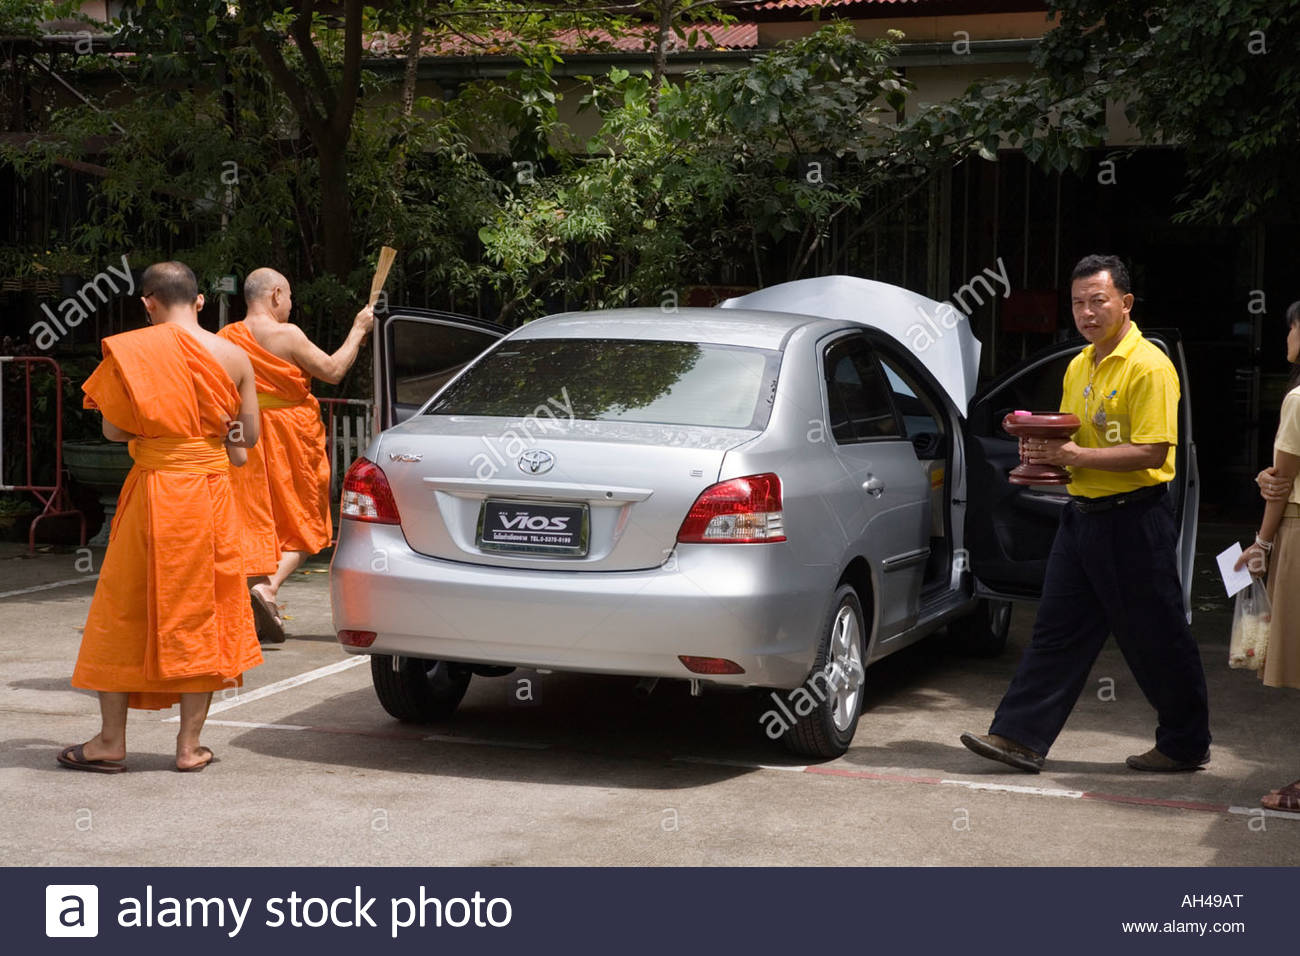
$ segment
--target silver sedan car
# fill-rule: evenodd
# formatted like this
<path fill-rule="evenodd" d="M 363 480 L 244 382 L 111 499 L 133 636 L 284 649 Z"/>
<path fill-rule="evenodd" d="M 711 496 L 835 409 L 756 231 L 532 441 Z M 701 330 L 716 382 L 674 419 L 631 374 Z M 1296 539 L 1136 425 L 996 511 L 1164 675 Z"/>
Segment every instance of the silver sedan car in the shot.
<path fill-rule="evenodd" d="M 1057 408 L 1063 369 L 1082 342 L 1055 345 L 975 394 L 979 347 L 961 313 L 901 288 L 858 278 L 831 277 L 787 283 L 706 309 L 629 309 L 552 315 L 511 331 L 459 316 L 404 309 L 384 317 L 376 336 L 377 413 L 383 430 L 346 474 L 331 579 L 333 619 L 343 648 L 372 656 L 373 685 L 384 708 L 397 719 L 420 722 L 449 718 L 474 675 L 501 676 L 516 667 L 608 674 L 690 681 L 694 693 L 721 684 L 770 690 L 761 731 L 804 755 L 843 754 L 856 731 L 868 665 L 944 627 L 973 653 L 997 654 L 1006 642 L 1011 600 L 1036 598 L 1064 498 L 1063 489 L 1013 486 L 1004 477 L 1017 461 L 1017 443 L 999 429 L 1007 410 Z M 1196 517 L 1194 446 L 1185 407 L 1176 487 L 1188 583 Z M 1187 380 L 1176 334 L 1147 333 L 1173 356 Z"/>

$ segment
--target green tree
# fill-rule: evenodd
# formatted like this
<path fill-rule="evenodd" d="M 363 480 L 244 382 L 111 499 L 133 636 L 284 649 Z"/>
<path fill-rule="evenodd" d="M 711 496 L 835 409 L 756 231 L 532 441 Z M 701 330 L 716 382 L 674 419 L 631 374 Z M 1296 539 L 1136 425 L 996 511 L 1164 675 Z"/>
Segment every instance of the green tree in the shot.
<path fill-rule="evenodd" d="M 1154 3 L 1131 0 L 1058 0 L 1048 5 L 1059 22 L 1045 37 L 1035 65 L 1058 90 L 1090 84 L 1100 87 L 1110 100 L 1123 103 L 1128 117 L 1151 140 L 1179 146 L 1187 157 L 1188 179 L 1181 197 L 1183 219 L 1239 223 L 1262 215 L 1295 213 L 1300 195 L 1296 185 L 1300 178 L 1300 55 L 1300 3 L 1295 0 L 1188 0 Z"/>
<path fill-rule="evenodd" d="M 1186 159 L 1187 177 L 1180 192 L 1178 220 L 1236 224 L 1262 216 L 1294 217 L 1300 197 L 1296 184 L 1300 179 L 1300 112 L 1294 108 L 1300 97 L 1300 4 L 1297 0 L 1194 0 L 1154 3 L 1133 0 L 1056 0 L 1047 4 L 1054 23 L 1033 55 L 1033 74 L 1026 80 L 977 81 L 963 96 L 918 115 L 903 136 L 929 144 L 938 156 L 955 158 L 970 150 L 992 160 L 999 146 L 1021 147 L 1029 160 L 1049 169 L 1083 171 L 1088 162 L 1087 150 L 1107 142 L 1106 106 L 1119 103 L 1146 141 L 1180 147 Z"/>
<path fill-rule="evenodd" d="M 694 73 L 678 84 L 659 84 L 653 73 L 636 75 L 617 69 L 594 83 L 587 104 L 601 113 L 602 126 L 585 151 L 556 174 L 513 190 L 494 221 L 479 231 L 489 257 L 501 267 L 503 318 L 563 293 L 591 307 L 659 300 L 664 291 L 717 278 L 720 264 L 742 267 L 751 262 L 760 283 L 802 276 L 838 218 L 859 215 L 889 187 L 895 190 L 928 174 L 923 147 L 899 141 L 895 122 L 909 86 L 890 64 L 898 36 L 870 41 L 855 38 L 848 24 L 838 23 L 775 49 L 734 70 Z M 784 274 L 766 275 L 762 263 L 776 247 L 789 249 Z"/>

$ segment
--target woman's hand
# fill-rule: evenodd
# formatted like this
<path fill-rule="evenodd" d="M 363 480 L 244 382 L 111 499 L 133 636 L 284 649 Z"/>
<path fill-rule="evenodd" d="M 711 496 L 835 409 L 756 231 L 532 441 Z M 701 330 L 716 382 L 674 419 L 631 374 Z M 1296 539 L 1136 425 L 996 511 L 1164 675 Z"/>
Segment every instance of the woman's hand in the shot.
<path fill-rule="evenodd" d="M 1262 576 L 1267 570 L 1268 552 L 1258 544 L 1254 543 L 1245 549 L 1233 568 L 1238 571 L 1247 566 L 1253 575 Z"/>
<path fill-rule="evenodd" d="M 1286 501 L 1290 498 L 1295 478 L 1278 475 L 1275 467 L 1271 466 L 1261 471 L 1257 476 L 1256 482 L 1260 489 L 1261 496 L 1266 500 L 1277 501 Z"/>

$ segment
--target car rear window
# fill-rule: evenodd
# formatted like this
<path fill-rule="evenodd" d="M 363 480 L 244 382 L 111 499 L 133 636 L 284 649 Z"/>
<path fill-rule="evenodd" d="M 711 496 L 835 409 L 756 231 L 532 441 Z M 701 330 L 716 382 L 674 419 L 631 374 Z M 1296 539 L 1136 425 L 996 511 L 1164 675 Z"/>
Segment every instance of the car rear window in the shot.
<path fill-rule="evenodd" d="M 530 339 L 506 342 L 472 366 L 437 397 L 424 414 L 523 418 L 543 407 L 580 419 L 751 429 L 764 429 L 770 413 L 781 355 L 776 351 L 724 345 L 648 340 L 588 339 Z"/>

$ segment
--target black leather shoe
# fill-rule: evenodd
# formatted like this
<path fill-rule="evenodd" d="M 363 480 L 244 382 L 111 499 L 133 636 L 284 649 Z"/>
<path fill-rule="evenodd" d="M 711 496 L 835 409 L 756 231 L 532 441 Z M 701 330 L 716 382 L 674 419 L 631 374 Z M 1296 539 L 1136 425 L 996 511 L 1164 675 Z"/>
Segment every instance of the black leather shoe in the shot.
<path fill-rule="evenodd" d="M 1179 761 L 1162 754 L 1159 750 L 1154 747 L 1144 754 L 1127 756 L 1126 766 L 1137 771 L 1152 772 L 1186 772 L 1199 770 L 1210 762 L 1210 753 L 1208 749 L 1202 757 L 1193 760 Z"/>
<path fill-rule="evenodd" d="M 979 735 L 963 733 L 959 739 L 971 751 L 983 757 L 1001 762 L 1028 773 L 1039 773 L 1046 758 L 1010 739 L 995 734 Z"/>

